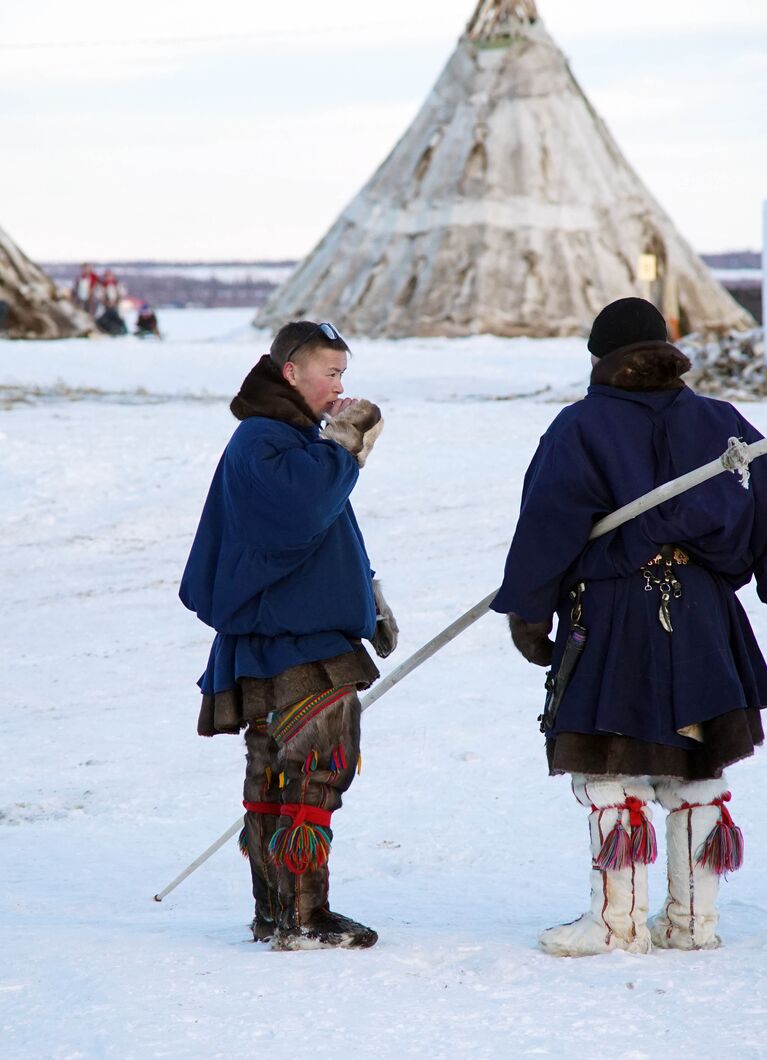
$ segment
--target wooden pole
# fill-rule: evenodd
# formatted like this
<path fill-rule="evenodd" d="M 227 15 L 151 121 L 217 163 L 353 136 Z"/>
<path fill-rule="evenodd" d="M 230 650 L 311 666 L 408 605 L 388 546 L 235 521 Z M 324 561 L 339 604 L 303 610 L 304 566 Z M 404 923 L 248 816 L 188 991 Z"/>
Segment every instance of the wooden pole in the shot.
<path fill-rule="evenodd" d="M 168 885 L 153 897 L 155 901 L 161 902 L 165 896 L 173 890 L 190 875 L 232 837 L 242 829 L 242 817 L 240 816 L 230 827 L 227 831 L 223 834 L 186 868 Z"/>
<path fill-rule="evenodd" d="M 670 342 L 676 342 L 681 336 L 678 287 L 675 275 L 667 263 L 663 278 L 662 309 L 667 325 Z"/>
<path fill-rule="evenodd" d="M 728 448 L 718 459 L 664 484 L 597 522 L 592 530 L 589 540 L 596 539 L 650 509 L 725 471 L 746 468 L 751 461 L 767 453 L 767 438 L 748 445 L 730 439 Z M 363 712 L 410 673 L 489 611 L 490 605 L 497 593 L 495 589 L 419 649 L 381 681 L 379 685 L 361 699 L 361 708 Z M 153 897 L 159 902 L 203 863 L 243 826 L 240 815 L 227 831 L 165 888 Z"/>
<path fill-rule="evenodd" d="M 494 590 L 419 649 L 382 680 L 366 695 L 361 700 L 362 712 L 367 709 L 406 676 L 473 624 L 489 610 L 490 604 L 499 590 Z"/>
<path fill-rule="evenodd" d="M 361 698 L 361 711 L 367 709 L 400 681 L 476 621 L 489 610 L 489 606 L 498 591 L 494 590 L 424 645 L 377 684 L 375 688 Z M 160 902 L 242 828 L 242 816 L 239 816 L 224 834 L 220 837 L 161 891 L 154 895 L 154 900 Z"/>
<path fill-rule="evenodd" d="M 759 456 L 767 454 L 767 438 L 751 444 L 738 449 L 733 443 L 737 441 L 731 438 L 729 447 L 719 458 L 688 473 L 666 483 L 607 516 L 594 525 L 589 540 L 594 540 L 652 508 L 727 470 L 736 470 L 740 458 L 746 465 Z M 743 458 L 734 456 L 738 452 L 742 452 Z"/>
<path fill-rule="evenodd" d="M 763 203 L 763 230 L 762 253 L 762 290 L 761 313 L 761 324 L 767 336 L 767 198 Z"/>

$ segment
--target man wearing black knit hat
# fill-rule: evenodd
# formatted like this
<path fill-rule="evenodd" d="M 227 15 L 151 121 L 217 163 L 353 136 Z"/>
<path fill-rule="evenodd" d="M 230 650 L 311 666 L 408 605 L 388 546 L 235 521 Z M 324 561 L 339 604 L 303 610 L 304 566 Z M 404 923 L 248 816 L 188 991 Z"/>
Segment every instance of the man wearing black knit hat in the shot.
<path fill-rule="evenodd" d="M 627 297 L 611 303 L 600 312 L 593 323 L 588 342 L 588 349 L 595 357 L 600 358 L 628 344 L 659 341 L 665 343 L 667 336 L 666 322 L 662 315 L 654 305 L 643 299 L 635 297 Z"/>
<path fill-rule="evenodd" d="M 767 703 L 767 668 L 736 592 L 755 575 L 760 599 L 767 603 L 767 460 L 754 462 L 748 492 L 733 475 L 719 475 L 590 542 L 594 522 L 656 487 L 720 456 L 733 436 L 750 443 L 762 437 L 732 405 L 693 394 L 682 379 L 691 362 L 667 340 L 665 320 L 654 306 L 640 298 L 625 298 L 609 304 L 595 319 L 588 342 L 593 368 L 586 399 L 564 409 L 545 433 L 526 475 L 520 511 L 502 586 L 491 607 L 508 615 L 514 644 L 531 663 L 551 667 L 543 725 L 550 774 L 571 773 L 575 798 L 590 811 L 591 910 L 572 923 L 549 929 L 540 938 L 542 949 L 555 956 L 588 956 L 618 948 L 646 954 L 651 948 L 708 949 L 718 946 L 716 902 L 720 875 L 741 866 L 744 839 L 729 814 L 724 767 L 747 756 L 764 740 L 759 710 Z M 657 854 L 649 802 L 667 809 L 668 894 L 661 913 L 648 921 L 647 866 Z M 555 643 L 548 639 L 555 612 L 559 616 Z"/>

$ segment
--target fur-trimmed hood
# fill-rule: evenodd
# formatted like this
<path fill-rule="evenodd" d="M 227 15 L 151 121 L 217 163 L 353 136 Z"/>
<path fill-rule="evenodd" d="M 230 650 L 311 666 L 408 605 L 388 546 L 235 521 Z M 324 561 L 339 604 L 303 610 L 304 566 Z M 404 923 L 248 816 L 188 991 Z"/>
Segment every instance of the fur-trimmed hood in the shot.
<path fill-rule="evenodd" d="M 691 362 L 680 350 L 665 341 L 643 341 L 616 349 L 601 358 L 594 367 L 591 374 L 591 383 L 638 391 L 649 391 L 683 388 L 685 384 L 680 377 L 691 369 Z"/>
<path fill-rule="evenodd" d="M 300 429 L 305 429 L 319 424 L 320 418 L 316 416 L 298 391 L 285 381 L 279 368 L 272 360 L 269 354 L 264 354 L 245 379 L 238 393 L 230 404 L 230 410 L 237 419 L 244 420 L 254 416 L 260 416 L 285 422 Z"/>

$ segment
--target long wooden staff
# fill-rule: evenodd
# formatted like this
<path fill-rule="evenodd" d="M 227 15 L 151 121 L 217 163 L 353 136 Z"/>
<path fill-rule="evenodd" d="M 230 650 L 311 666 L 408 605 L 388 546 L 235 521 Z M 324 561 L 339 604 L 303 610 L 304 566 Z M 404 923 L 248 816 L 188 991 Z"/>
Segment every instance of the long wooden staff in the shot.
<path fill-rule="evenodd" d="M 718 458 L 686 474 L 664 484 L 603 518 L 594 525 L 589 540 L 596 539 L 654 507 L 725 471 L 732 471 L 741 475 L 741 484 L 748 489 L 749 464 L 755 459 L 767 453 L 767 438 L 747 445 L 735 438 L 729 438 L 727 450 Z M 361 710 L 365 710 L 419 666 L 488 612 L 491 603 L 497 593 L 496 589 L 485 597 L 424 645 L 377 684 L 375 688 L 361 699 Z M 230 828 L 186 868 L 168 885 L 153 897 L 158 903 L 241 829 L 243 820 L 241 814 Z"/>

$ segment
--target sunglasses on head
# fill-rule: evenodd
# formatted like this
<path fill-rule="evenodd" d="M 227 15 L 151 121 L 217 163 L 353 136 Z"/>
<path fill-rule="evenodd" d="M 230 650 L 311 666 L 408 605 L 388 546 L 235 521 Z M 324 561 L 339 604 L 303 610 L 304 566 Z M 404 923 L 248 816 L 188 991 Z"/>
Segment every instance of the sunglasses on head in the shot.
<path fill-rule="evenodd" d="M 312 340 L 319 332 L 332 342 L 341 339 L 341 335 L 331 323 L 323 322 L 316 325 L 308 335 L 292 348 L 285 358 L 286 362 L 291 360 L 295 352 Z"/>

